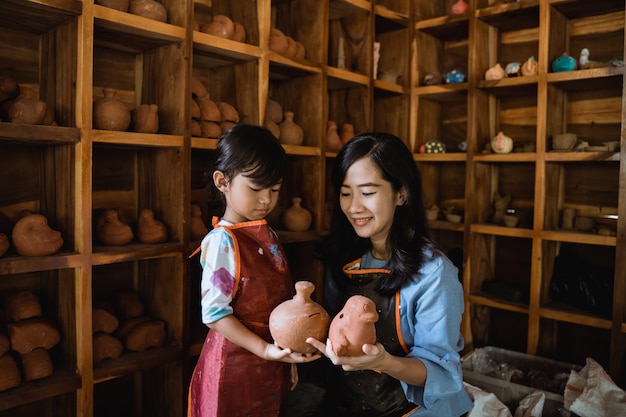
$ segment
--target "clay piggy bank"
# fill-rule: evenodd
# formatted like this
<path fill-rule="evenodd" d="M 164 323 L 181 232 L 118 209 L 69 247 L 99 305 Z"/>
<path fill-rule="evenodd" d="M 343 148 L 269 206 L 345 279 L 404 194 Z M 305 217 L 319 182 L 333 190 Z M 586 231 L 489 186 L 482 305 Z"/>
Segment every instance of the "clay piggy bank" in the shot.
<path fill-rule="evenodd" d="M 332 344 L 334 353 L 339 356 L 358 356 L 363 355 L 362 344 L 376 344 L 376 332 L 375 325 L 379 317 L 377 312 L 375 303 L 366 296 L 356 295 L 349 298 L 346 302 L 343 308 L 333 319 L 329 328 L 329 338 Z"/>

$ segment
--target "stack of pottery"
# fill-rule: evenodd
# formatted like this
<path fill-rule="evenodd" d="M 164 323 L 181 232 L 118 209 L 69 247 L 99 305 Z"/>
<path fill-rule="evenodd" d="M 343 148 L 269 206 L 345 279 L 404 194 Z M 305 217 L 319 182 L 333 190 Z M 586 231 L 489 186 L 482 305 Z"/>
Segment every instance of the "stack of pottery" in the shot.
<path fill-rule="evenodd" d="M 306 55 L 306 52 L 303 44 L 286 35 L 280 30 L 276 28 L 271 28 L 269 48 L 271 50 L 288 57 L 295 58 L 304 59 Z"/>
<path fill-rule="evenodd" d="M 220 129 L 222 133 L 224 133 L 231 128 L 240 121 L 240 117 L 239 113 L 235 107 L 226 102 L 218 101 L 216 104 L 220 112 Z"/>
<path fill-rule="evenodd" d="M 119 320 L 111 310 L 110 303 L 97 303 L 92 310 L 92 334 L 93 352 L 92 359 L 94 366 L 106 359 L 116 359 L 120 357 L 123 351 L 123 343 L 116 337 L 113 334 L 117 329 L 119 325 Z"/>
<path fill-rule="evenodd" d="M 222 114 L 217 104 L 211 98 L 206 88 L 198 78 L 192 77 L 191 87 L 192 93 L 192 99 L 195 103 L 191 110 L 192 118 L 192 122 L 196 122 L 195 127 L 198 129 L 194 129 L 194 123 L 192 123 L 192 135 L 210 138 L 217 138 L 221 136 L 222 132 L 220 125 L 222 121 Z"/>

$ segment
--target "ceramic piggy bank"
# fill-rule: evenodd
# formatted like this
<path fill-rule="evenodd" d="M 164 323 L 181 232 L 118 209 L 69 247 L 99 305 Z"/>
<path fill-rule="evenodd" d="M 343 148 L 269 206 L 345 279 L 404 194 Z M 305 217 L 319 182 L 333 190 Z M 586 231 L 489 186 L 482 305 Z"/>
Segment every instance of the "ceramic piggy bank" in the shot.
<path fill-rule="evenodd" d="M 377 312 L 375 303 L 366 296 L 356 295 L 349 298 L 346 302 L 343 308 L 333 319 L 330 325 L 328 335 L 333 347 L 334 353 L 339 356 L 356 356 L 363 355 L 362 344 L 376 344 L 376 332 L 375 325 L 379 317 Z"/>

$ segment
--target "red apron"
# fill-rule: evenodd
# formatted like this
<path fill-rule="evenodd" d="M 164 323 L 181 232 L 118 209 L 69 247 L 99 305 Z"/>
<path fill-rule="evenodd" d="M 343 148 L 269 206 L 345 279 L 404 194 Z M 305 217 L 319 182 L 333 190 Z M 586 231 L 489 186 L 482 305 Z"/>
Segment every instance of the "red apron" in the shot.
<path fill-rule="evenodd" d="M 279 416 L 285 399 L 290 380 L 290 364 L 273 361 L 266 361 L 229 341 L 216 331 L 209 330 L 190 384 L 188 416 L 195 417 Z M 263 220 L 223 226 L 233 238 L 237 263 L 232 303 L 233 313 L 246 327 L 268 342 L 272 342 L 268 324 L 270 314 L 277 305 L 293 296 L 293 287 L 290 271 L 282 248 L 275 233 Z"/>

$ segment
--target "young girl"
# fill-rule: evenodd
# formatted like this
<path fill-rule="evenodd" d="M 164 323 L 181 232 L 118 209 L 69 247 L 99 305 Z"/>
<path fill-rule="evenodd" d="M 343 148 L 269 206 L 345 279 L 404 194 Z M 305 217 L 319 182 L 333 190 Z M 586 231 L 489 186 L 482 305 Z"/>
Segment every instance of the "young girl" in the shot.
<path fill-rule="evenodd" d="M 188 416 L 200 417 L 278 416 L 286 395 L 290 379 L 293 386 L 298 381 L 294 364 L 316 360 L 320 354 L 305 356 L 272 345 L 268 326 L 269 316 L 274 307 L 293 296 L 293 285 L 286 258 L 275 233 L 268 225 L 265 218 L 276 206 L 286 165 L 286 156 L 282 147 L 270 131 L 260 126 L 237 125 L 222 136 L 218 143 L 212 180 L 215 188 L 225 200 L 225 210 L 220 221 L 213 220 L 214 228 L 201 242 L 201 262 L 203 269 L 201 288 L 202 321 L 210 328 L 205 341 L 190 384 Z"/>
<path fill-rule="evenodd" d="M 472 403 L 463 386 L 459 353 L 463 347 L 460 325 L 464 306 L 462 289 L 456 268 L 444 254 L 437 250 L 427 231 L 420 175 L 409 150 L 399 138 L 389 134 L 376 133 L 356 136 L 337 155 L 331 179 L 335 194 L 335 208 L 331 222 L 331 233 L 324 247 L 323 256 L 327 270 L 324 293 L 326 307 L 331 317 L 339 311 L 350 296 L 358 294 L 371 298 L 377 305 L 379 319 L 376 325 L 378 343 L 362 345 L 363 356 L 341 357 L 334 355 L 331 342 L 324 343 L 310 338 L 306 340 L 325 354 L 334 365 L 328 379 L 322 415 L 337 417 L 398 416 L 425 416 L 458 417 L 472 408 Z"/>

